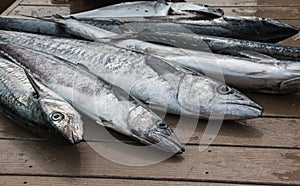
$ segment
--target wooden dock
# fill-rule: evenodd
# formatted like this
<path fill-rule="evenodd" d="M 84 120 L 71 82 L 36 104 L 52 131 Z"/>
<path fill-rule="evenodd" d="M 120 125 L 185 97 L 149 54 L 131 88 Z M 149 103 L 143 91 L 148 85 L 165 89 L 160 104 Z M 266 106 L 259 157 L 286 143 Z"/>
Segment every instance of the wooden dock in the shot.
<path fill-rule="evenodd" d="M 143 167 L 133 167 L 121 165 L 112 162 L 99 155 L 87 142 L 83 142 L 74 147 L 58 145 L 37 137 L 14 124 L 0 113 L 0 185 L 217 185 L 300 185 L 300 94 L 284 95 L 268 95 L 248 94 L 248 96 L 264 107 L 265 111 L 261 118 L 250 120 L 224 123 L 218 135 L 210 147 L 203 152 L 199 152 L 199 142 L 205 130 L 206 121 L 199 121 L 196 131 L 187 144 L 185 153 L 153 165 Z M 266 17 L 280 20 L 300 27 L 300 0 L 191 0 L 194 2 L 219 7 L 225 10 L 226 15 L 234 15 Z M 74 0 L 67 4 L 52 4 L 50 0 L 17 0 L 1 15 L 29 15 L 36 14 L 41 16 L 55 14 L 67 14 L 94 7 L 91 5 L 86 5 L 82 2 Z M 291 45 L 300 46 L 300 34 L 282 42 Z M 171 126 L 175 127 L 178 120 L 177 116 L 167 116 L 167 120 Z M 105 143 L 100 135 L 98 143 Z M 180 136 L 183 131 L 177 131 Z M 127 142 L 127 138 L 122 138 Z M 122 157 L 123 153 L 118 155 Z"/>

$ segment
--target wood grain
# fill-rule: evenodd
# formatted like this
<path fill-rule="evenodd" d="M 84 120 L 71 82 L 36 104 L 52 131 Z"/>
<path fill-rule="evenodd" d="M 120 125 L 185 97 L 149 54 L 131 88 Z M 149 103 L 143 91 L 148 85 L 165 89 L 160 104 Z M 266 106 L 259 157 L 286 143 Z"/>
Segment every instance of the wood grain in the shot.
<path fill-rule="evenodd" d="M 18 6 L 9 14 L 12 15 L 19 15 L 36 16 L 41 16 L 39 17 L 48 16 L 53 16 L 51 15 L 56 14 L 65 15 L 70 14 L 70 8 L 68 7 L 53 6 L 49 7 L 45 6 Z"/>
<path fill-rule="evenodd" d="M 234 186 L 239 184 L 212 183 L 214 182 L 200 182 L 178 181 L 171 181 L 151 180 L 147 180 L 125 179 L 116 179 L 94 178 L 86 178 L 64 177 L 49 177 L 43 176 L 45 177 L 35 176 L 0 176 L 0 185 L 7 185 L 22 186 L 26 185 L 49 186 L 57 185 L 64 186 L 68 186 L 72 185 L 79 186 L 83 185 L 90 186 L 100 185 L 103 186 L 109 186 L 113 185 L 118 186 L 127 186 L 138 185 L 151 186 L 155 185 L 172 186 L 181 186 L 183 185 L 188 186 L 192 186 L 196 184 L 206 186 Z M 250 184 L 245 184 L 245 186 L 250 186 Z"/>
<path fill-rule="evenodd" d="M 228 122 L 223 123 L 220 131 L 216 131 L 218 135 L 217 135 L 216 139 L 212 140 L 212 144 L 216 146 L 240 146 L 284 148 L 291 148 L 300 149 L 300 119 L 261 118 L 244 121 Z M 172 115 L 166 116 L 166 121 L 176 132 L 181 141 L 193 145 L 198 145 L 200 142 L 205 132 L 207 125 L 207 121 L 199 121 L 194 131 L 193 129 L 194 125 L 191 123 L 180 122 L 179 117 Z M 25 130 L 1 115 L 0 116 L 0 139 L 5 140 L 9 139 L 14 140 L 24 140 L 28 141 L 45 140 Z M 86 121 L 85 126 L 85 140 L 91 141 L 110 141 L 110 136 L 106 136 L 104 132 L 105 129 L 90 121 Z M 128 138 L 115 132 L 111 133 L 121 141 L 136 143 Z"/>
<path fill-rule="evenodd" d="M 149 179 L 160 179 L 178 181 L 199 181 L 218 180 L 223 182 L 244 183 L 273 183 L 282 184 L 286 183 L 295 184 L 300 184 L 299 168 L 300 166 L 300 150 L 294 150 L 256 148 L 216 147 L 211 147 L 203 152 L 200 152 L 197 146 L 187 146 L 185 155 L 180 156 L 176 156 L 157 164 L 144 167 L 130 167 L 114 163 L 105 159 L 98 154 L 89 145 L 100 147 L 106 144 L 80 143 L 77 147 L 61 146 L 46 142 L 28 142 L 8 140 L 2 140 L 0 143 L 0 166 L 1 164 L 0 174 L 12 174 L 66 176 L 76 176 L 114 178 Z M 117 156 L 119 161 L 133 157 L 133 154 L 138 155 L 137 151 L 126 155 L 120 148 L 115 148 L 110 157 Z M 138 156 L 145 159 L 149 156 Z M 114 148 L 111 144 L 110 149 Z M 99 149 L 103 152 L 102 148 Z"/>

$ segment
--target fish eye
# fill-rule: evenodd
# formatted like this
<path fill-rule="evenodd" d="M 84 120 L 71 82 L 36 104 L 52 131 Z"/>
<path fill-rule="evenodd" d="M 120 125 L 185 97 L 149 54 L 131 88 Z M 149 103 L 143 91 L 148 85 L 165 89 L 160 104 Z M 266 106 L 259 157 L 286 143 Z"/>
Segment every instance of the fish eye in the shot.
<path fill-rule="evenodd" d="M 64 115 L 62 113 L 58 112 L 54 112 L 50 115 L 50 119 L 53 121 L 60 121 L 64 119 Z"/>
<path fill-rule="evenodd" d="M 232 93 L 233 90 L 229 87 L 225 85 L 222 85 L 217 88 L 219 89 L 217 89 L 220 94 L 225 94 L 223 95 L 228 94 Z"/>
<path fill-rule="evenodd" d="M 168 127 L 164 122 L 160 122 L 158 125 L 159 128 L 162 129 L 167 129 Z"/>

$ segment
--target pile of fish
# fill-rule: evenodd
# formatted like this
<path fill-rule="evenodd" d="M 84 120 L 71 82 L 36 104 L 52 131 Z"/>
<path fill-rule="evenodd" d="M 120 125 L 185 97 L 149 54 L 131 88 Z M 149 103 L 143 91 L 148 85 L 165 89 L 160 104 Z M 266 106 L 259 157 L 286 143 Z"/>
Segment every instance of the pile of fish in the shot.
<path fill-rule="evenodd" d="M 146 2 L 137 2 L 123 3 L 67 16 L 54 15 L 50 17 L 37 18 L 27 17 L 0 17 L 0 97 L 1 105 L 5 112 L 19 124 L 39 135 L 57 141 L 66 141 L 74 145 L 83 139 L 83 124 L 77 111 L 91 118 L 100 125 L 105 126 L 147 145 L 152 145 L 161 150 L 175 154 L 184 152 L 184 147 L 171 128 L 154 112 L 159 111 L 203 119 L 216 119 L 235 120 L 256 118 L 262 114 L 263 108 L 237 90 L 277 94 L 300 93 L 300 47 L 284 46 L 272 43 L 277 42 L 297 34 L 299 29 L 287 24 L 270 19 L 242 17 L 225 17 L 222 10 L 203 5 L 187 3 Z"/>

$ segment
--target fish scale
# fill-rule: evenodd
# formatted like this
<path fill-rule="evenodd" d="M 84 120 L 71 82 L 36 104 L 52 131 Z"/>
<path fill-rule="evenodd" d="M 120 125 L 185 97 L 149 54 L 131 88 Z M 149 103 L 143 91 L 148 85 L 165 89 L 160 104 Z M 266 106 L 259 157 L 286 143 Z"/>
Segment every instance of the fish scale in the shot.
<path fill-rule="evenodd" d="M 167 108 L 170 113 L 180 114 L 208 119 L 212 112 L 219 113 L 225 113 L 221 116 L 213 113 L 214 119 L 219 119 L 224 117 L 228 120 L 251 118 L 259 116 L 262 112 L 262 108 L 237 90 L 231 88 L 221 83 L 199 74 L 195 75 L 181 71 L 179 67 L 171 65 L 168 62 L 155 57 L 134 52 L 130 50 L 122 49 L 103 43 L 98 43 L 72 39 L 66 39 L 44 36 L 33 34 L 3 31 L 0 31 L 0 40 L 19 45 L 50 54 L 64 59 L 76 64 L 82 64 L 95 74 L 112 84 L 118 86 L 139 99 L 145 102 L 150 102 L 156 109 L 163 110 Z M 117 70 L 111 68 L 118 65 Z M 190 90 L 188 87 L 194 87 Z"/>
<path fill-rule="evenodd" d="M 82 140 L 83 130 L 83 122 L 81 121 L 79 113 L 58 95 L 42 85 L 34 79 L 22 68 L 14 63 L 3 58 L 0 58 L 0 98 L 1 106 L 8 115 L 21 126 L 26 128 L 36 134 L 57 142 L 67 142 L 72 144 L 77 143 Z"/>
<path fill-rule="evenodd" d="M 26 117 L 35 116 L 31 118 L 36 122 L 40 122 L 43 120 L 41 113 L 42 112 L 35 108 L 37 108 L 37 103 L 35 102 L 31 99 L 30 98 L 34 92 L 27 78 L 21 75 L 23 73 L 22 71 L 16 72 L 16 68 L 12 66 L 5 63 L 0 63 L 1 71 L 0 81 L 1 81 L 0 87 L 1 95 L 1 103 L 6 105 L 11 110 L 13 110 L 13 112 L 17 112 L 18 110 L 23 111 L 28 111 L 26 112 L 19 112 L 24 115 L 19 116 L 21 117 Z M 23 89 L 18 88 L 23 86 Z M 16 83 L 11 83 L 11 82 L 15 82 Z M 7 78 L 10 77 L 9 79 Z"/>
<path fill-rule="evenodd" d="M 76 65 L 67 61 L 57 58 L 53 56 L 17 46 L 13 46 L 8 44 L 0 43 L 0 48 L 5 51 L 8 55 L 15 57 L 16 61 L 28 69 L 43 83 L 61 95 L 67 100 L 72 103 L 72 105 L 85 114 L 96 121 L 97 123 L 110 128 L 123 134 L 133 138 L 138 141 L 148 145 L 153 145 L 162 150 L 173 153 L 182 153 L 184 149 L 171 128 L 164 123 L 161 118 L 147 109 L 140 105 L 119 88 L 111 85 L 91 73 L 83 65 Z M 160 142 L 159 144 L 153 143 L 153 141 Z M 164 125 L 163 129 L 158 125 Z"/>

